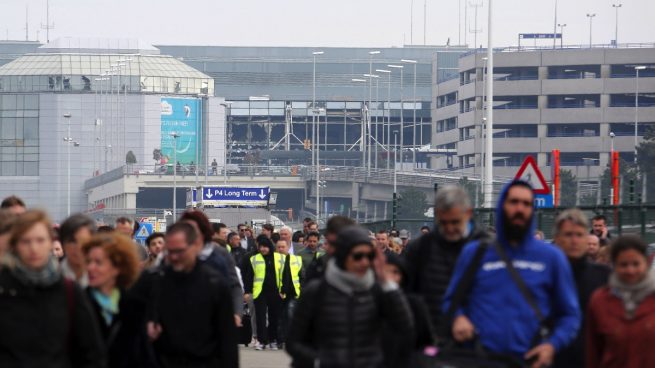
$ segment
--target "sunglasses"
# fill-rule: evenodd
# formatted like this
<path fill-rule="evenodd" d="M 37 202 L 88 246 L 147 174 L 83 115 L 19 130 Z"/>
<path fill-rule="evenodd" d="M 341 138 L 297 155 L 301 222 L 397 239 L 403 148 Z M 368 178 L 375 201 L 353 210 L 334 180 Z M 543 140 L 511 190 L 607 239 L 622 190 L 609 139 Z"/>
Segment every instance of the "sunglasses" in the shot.
<path fill-rule="evenodd" d="M 358 262 L 362 260 L 364 258 L 368 258 L 369 261 L 373 261 L 375 259 L 376 255 L 374 252 L 356 252 L 351 255 L 354 261 Z"/>

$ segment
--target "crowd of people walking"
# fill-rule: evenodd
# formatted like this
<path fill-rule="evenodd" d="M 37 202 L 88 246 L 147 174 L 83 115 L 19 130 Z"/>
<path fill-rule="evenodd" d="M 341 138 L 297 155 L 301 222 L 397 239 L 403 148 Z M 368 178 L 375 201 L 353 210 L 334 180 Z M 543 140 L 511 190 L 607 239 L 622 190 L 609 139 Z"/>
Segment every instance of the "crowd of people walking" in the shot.
<path fill-rule="evenodd" d="M 307 217 L 301 230 L 264 224 L 259 232 L 243 223 L 234 228 L 211 222 L 201 210 L 188 209 L 162 233 L 152 233 L 143 244 L 134 241 L 139 224 L 123 216 L 110 224 L 98 223 L 84 214 L 74 214 L 57 225 L 41 210 L 28 208 L 17 196 L 4 199 L 0 211 L 0 367 L 118 367 L 179 368 L 239 367 L 239 345 L 260 352 L 284 350 L 290 355 L 293 367 L 551 367 L 628 368 L 655 367 L 655 353 L 649 349 L 655 338 L 655 277 L 649 245 L 638 236 L 611 234 L 605 217 L 598 213 L 590 220 L 578 208 L 559 211 L 548 242 L 536 228 L 533 189 L 523 181 L 512 181 L 499 196 L 493 227 L 484 227 L 474 221 L 473 208 L 466 191 L 453 185 L 441 188 L 435 198 L 435 223 L 421 228 L 413 238 L 407 229 L 368 229 L 343 216 L 332 216 L 322 227 Z"/>

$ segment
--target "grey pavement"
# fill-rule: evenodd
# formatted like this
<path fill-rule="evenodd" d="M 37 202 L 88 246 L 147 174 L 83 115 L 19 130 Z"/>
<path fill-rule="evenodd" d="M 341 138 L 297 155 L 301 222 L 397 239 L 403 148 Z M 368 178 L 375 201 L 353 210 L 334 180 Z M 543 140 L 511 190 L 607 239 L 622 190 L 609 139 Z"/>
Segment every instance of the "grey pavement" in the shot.
<path fill-rule="evenodd" d="M 256 351 L 251 347 L 246 348 L 244 347 L 240 347 L 240 367 L 245 368 L 285 368 L 290 366 L 291 360 L 285 351 L 272 351 L 268 350 L 260 351 Z"/>

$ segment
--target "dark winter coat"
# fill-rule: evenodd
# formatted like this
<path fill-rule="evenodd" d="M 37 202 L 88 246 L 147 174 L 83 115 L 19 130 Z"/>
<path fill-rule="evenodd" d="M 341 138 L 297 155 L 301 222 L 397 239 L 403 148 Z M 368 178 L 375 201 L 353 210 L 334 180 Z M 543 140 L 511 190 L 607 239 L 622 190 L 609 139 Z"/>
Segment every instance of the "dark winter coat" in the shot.
<path fill-rule="evenodd" d="M 434 331 L 441 339 L 449 335 L 449 322 L 443 319 L 441 309 L 443 297 L 449 285 L 458 258 L 465 244 L 473 240 L 477 240 L 488 236 L 485 232 L 478 230 L 473 224 L 468 236 L 457 242 L 446 241 L 436 229 L 420 237 L 409 244 L 404 254 L 407 263 L 408 283 L 406 292 L 421 295 L 427 307 Z"/>
<path fill-rule="evenodd" d="M 43 287 L 23 284 L 6 267 L 0 271 L 0 366 L 4 368 L 20 367 L 77 368 L 106 367 L 106 354 L 94 315 L 84 292 L 75 284 L 70 283 L 67 287 L 63 279 L 48 287 Z"/>
<path fill-rule="evenodd" d="M 321 368 L 352 367 L 363 368 L 383 366 L 383 356 L 381 342 L 381 333 L 384 321 L 388 322 L 400 336 L 413 336 L 413 326 L 409 307 L 405 298 L 400 290 L 385 292 L 377 285 L 368 291 L 356 292 L 351 296 L 330 285 L 324 280 L 315 280 L 306 286 L 300 299 L 290 329 L 287 345 L 287 349 L 293 360 L 292 366 L 296 368 L 315 368 L 315 362 L 319 362 Z"/>
<path fill-rule="evenodd" d="M 113 368 L 144 367 L 154 366 L 154 361 L 146 330 L 146 311 L 145 304 L 138 301 L 128 291 L 120 290 L 119 313 L 113 319 L 111 324 L 107 325 L 102 315 L 101 308 L 93 296 L 91 288 L 87 288 L 86 293 L 99 326 L 101 334 L 107 348 L 109 367 Z"/>
<path fill-rule="evenodd" d="M 582 312 L 586 314 L 588 302 L 595 290 L 607 285 L 610 273 L 610 269 L 606 266 L 589 262 L 586 258 L 579 260 L 570 260 L 579 300 L 580 307 Z M 557 353 L 553 367 L 556 368 L 576 368 L 585 366 L 585 331 L 582 327 L 576 338 L 569 346 L 564 348 Z"/>
<path fill-rule="evenodd" d="M 206 265 L 200 263 L 189 273 L 175 272 L 169 267 L 154 271 L 149 276 L 149 293 L 148 320 L 162 324 L 162 335 L 153 343 L 158 358 L 176 366 L 238 367 L 238 355 L 235 326 L 229 288 L 225 285 L 223 276 Z"/>

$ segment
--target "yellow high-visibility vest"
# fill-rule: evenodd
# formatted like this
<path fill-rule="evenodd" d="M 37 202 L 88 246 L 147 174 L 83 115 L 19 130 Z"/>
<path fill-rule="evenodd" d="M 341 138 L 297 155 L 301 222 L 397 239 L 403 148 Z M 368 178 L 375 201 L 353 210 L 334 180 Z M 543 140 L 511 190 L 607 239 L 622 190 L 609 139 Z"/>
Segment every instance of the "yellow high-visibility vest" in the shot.
<path fill-rule="evenodd" d="M 254 273 L 253 290 L 253 299 L 257 299 L 263 289 L 263 285 L 266 274 L 266 264 L 264 258 L 261 254 L 256 254 L 250 258 L 251 264 L 253 268 Z M 276 280 L 277 289 L 279 290 L 281 286 L 281 276 L 284 263 L 284 258 L 281 254 L 274 252 L 274 260 Z"/>
<path fill-rule="evenodd" d="M 297 299 L 300 295 L 300 273 L 303 264 L 302 257 L 294 255 L 290 255 L 290 269 L 292 281 L 296 295 Z M 284 270 L 286 260 L 286 256 L 283 256 L 282 273 Z M 280 292 L 282 291 L 281 289 L 282 285 L 280 285 Z"/>

